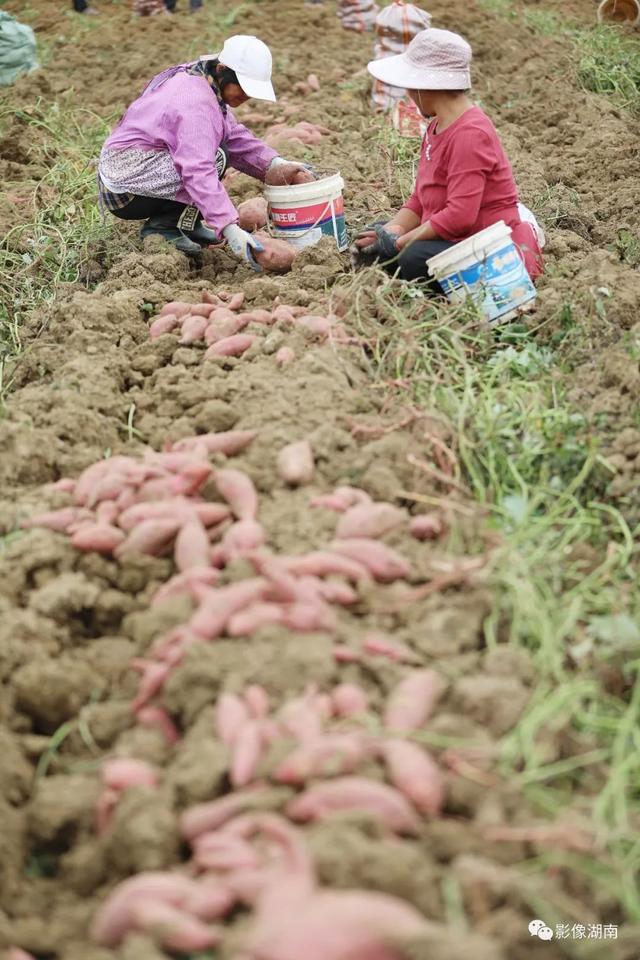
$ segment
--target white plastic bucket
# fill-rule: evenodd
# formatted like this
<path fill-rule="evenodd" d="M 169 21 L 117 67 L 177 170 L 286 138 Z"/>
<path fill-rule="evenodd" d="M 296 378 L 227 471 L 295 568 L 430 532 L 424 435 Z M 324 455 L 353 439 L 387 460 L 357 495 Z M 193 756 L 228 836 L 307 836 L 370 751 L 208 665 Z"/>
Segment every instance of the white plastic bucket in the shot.
<path fill-rule="evenodd" d="M 285 240 L 298 249 L 316 244 L 324 236 L 333 236 L 339 250 L 347 250 L 348 240 L 344 214 L 343 192 L 344 182 L 341 175 L 337 173 L 308 183 L 284 186 L 265 186 L 264 195 L 268 203 L 270 230 L 273 236 Z"/>
<path fill-rule="evenodd" d="M 512 319 L 520 313 L 532 309 L 536 295 L 536 290 L 527 272 L 519 252 L 511 239 L 511 229 L 503 221 L 499 222 L 429 259 L 427 265 L 429 272 L 439 283 L 450 302 L 457 303 L 471 297 L 490 323 L 499 323 Z"/>
<path fill-rule="evenodd" d="M 597 9 L 597 20 L 601 23 L 628 23 L 636 26 L 640 25 L 640 2 L 637 0 L 602 0 Z"/>

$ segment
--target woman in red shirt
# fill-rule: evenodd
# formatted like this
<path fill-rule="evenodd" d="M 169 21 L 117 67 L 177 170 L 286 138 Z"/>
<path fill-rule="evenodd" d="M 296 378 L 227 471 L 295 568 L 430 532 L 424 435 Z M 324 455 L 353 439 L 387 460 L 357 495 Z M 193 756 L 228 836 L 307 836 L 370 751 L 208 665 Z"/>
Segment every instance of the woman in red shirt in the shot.
<path fill-rule="evenodd" d="M 410 198 L 390 221 L 366 227 L 356 240 L 356 246 L 366 258 L 384 261 L 390 270 L 406 280 L 425 280 L 429 278 L 425 261 L 456 243 L 502 220 L 512 229 L 512 236 L 532 279 L 542 274 L 541 244 L 543 236 L 531 213 L 520 204 L 511 166 L 494 126 L 486 114 L 469 99 L 471 47 L 461 36 L 448 31 L 429 28 L 419 33 L 403 54 L 370 62 L 367 67 L 373 76 L 390 85 L 406 88 L 423 116 L 432 118 L 425 136 L 414 190 Z"/>

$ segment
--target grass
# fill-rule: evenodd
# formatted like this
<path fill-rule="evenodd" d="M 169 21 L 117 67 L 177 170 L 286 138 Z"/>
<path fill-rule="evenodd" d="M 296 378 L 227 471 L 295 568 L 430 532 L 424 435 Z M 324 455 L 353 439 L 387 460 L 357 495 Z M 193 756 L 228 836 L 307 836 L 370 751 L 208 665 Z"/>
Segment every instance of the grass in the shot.
<path fill-rule="evenodd" d="M 619 230 L 616 247 L 621 260 L 633 267 L 640 267 L 640 237 L 625 228 Z"/>
<path fill-rule="evenodd" d="M 52 104 L 39 99 L 33 106 L 18 110 L 7 106 L 0 113 L 0 128 L 7 128 L 12 117 L 33 137 L 33 152 L 47 167 L 41 181 L 7 184 L 21 199 L 21 203 L 31 207 L 36 212 L 16 223 L 3 238 L 0 247 L 0 384 L 3 392 L 11 387 L 11 377 L 6 375 L 7 364 L 18 356 L 23 348 L 21 330 L 25 320 L 44 305 L 53 301 L 60 283 L 81 281 L 87 261 L 99 257 L 106 261 L 111 224 L 101 218 L 96 201 L 95 160 L 113 118 L 103 119 L 86 109 L 71 106 L 64 99 Z"/>
<path fill-rule="evenodd" d="M 494 334 L 478 327 L 474 313 L 467 308 L 453 310 L 408 294 L 396 281 L 382 280 L 375 293 L 375 311 L 386 319 L 378 329 L 371 374 L 382 379 L 410 377 L 413 401 L 447 421 L 456 440 L 455 452 L 474 500 L 483 504 L 502 544 L 494 554 L 490 580 L 496 604 L 484 627 L 488 650 L 506 642 L 531 652 L 538 680 L 525 715 L 502 743 L 502 772 L 544 817 L 554 820 L 581 813 L 604 850 L 596 857 L 551 850 L 528 865 L 536 872 L 567 863 L 589 883 L 606 885 L 629 921 L 640 922 L 640 691 L 639 674 L 640 596 L 636 584 L 637 546 L 624 517 L 606 501 L 606 488 L 611 474 L 582 415 L 568 404 L 563 354 L 536 346 L 534 330 L 506 328 Z M 352 282 L 353 313 L 362 317 L 362 330 L 370 336 L 371 301 L 358 284 L 372 286 L 370 277 Z M 627 688 L 623 696 L 610 695 L 597 678 L 604 667 L 617 671 Z M 566 740 L 571 730 L 577 746 L 567 756 L 549 758 L 549 748 L 559 736 Z"/>
<path fill-rule="evenodd" d="M 400 380 L 408 385 L 407 399 L 437 416 L 455 440 L 455 454 L 472 498 L 481 505 L 500 544 L 493 554 L 490 577 L 495 602 L 484 629 L 487 649 L 507 643 L 530 652 L 537 679 L 527 711 L 501 744 L 502 771 L 544 819 L 585 822 L 600 847 L 594 856 L 553 848 L 527 862 L 527 870 L 540 875 L 551 867 L 566 867 L 593 889 L 607 890 L 628 922 L 640 923 L 640 592 L 637 587 L 638 533 L 606 498 L 613 472 L 600 450 L 598 427 L 571 405 L 572 369 L 585 347 L 581 337 L 574 335 L 584 306 L 581 299 L 563 306 L 553 320 L 559 335 L 543 341 L 532 322 L 488 330 L 469 306 L 446 307 L 381 274 L 375 286 L 370 275 L 357 277 L 346 285 L 353 316 L 359 318 L 363 334 L 372 338 L 371 316 L 384 320 L 375 326 L 371 374 L 383 381 Z M 412 174 L 407 145 L 383 128 L 383 149 L 388 150 L 408 191 Z M 633 259 L 638 254 L 634 236 L 621 234 L 619 255 Z M 615 694 L 600 678 L 609 675 L 618 678 Z M 558 198 L 558 217 L 562 208 L 572 197 Z M 552 208 L 556 199 L 550 192 L 543 204 Z M 547 917 L 554 917 L 558 909 L 547 904 Z M 558 740 L 573 744 L 557 750 Z"/>
<path fill-rule="evenodd" d="M 606 95 L 618 105 L 637 115 L 640 114 L 640 48 L 635 36 L 615 26 L 600 25 L 590 30 L 578 30 L 572 33 L 578 56 L 576 71 L 579 84 L 586 90 Z"/>
<path fill-rule="evenodd" d="M 572 60 L 576 85 L 587 91 L 605 95 L 618 106 L 636 115 L 640 114 L 640 49 L 635 32 L 613 25 L 595 23 L 595 9 L 593 26 L 584 26 L 583 22 L 555 10 L 542 7 L 524 8 L 510 0 L 478 0 L 487 13 L 512 21 L 519 18 L 539 37 L 555 37 L 564 36 L 573 45 Z"/>

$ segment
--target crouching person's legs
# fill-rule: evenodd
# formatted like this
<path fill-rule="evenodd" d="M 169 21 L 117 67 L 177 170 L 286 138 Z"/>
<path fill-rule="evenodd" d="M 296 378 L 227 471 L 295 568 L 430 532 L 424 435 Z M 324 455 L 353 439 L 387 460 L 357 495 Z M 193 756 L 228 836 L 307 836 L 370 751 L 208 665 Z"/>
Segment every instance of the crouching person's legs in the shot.
<path fill-rule="evenodd" d="M 203 224 L 201 214 L 196 207 L 175 201 L 150 197 L 134 196 L 121 206 L 109 205 L 110 212 L 120 219 L 127 220 L 146 220 L 141 229 L 141 237 L 156 235 L 161 236 L 186 255 L 198 255 L 204 246 L 217 242 L 216 235 Z"/>
<path fill-rule="evenodd" d="M 416 241 L 401 251 L 397 263 L 398 274 L 401 279 L 409 281 L 421 281 L 427 283 L 434 292 L 442 292 L 438 283 L 432 279 L 428 272 L 426 261 L 454 245 L 450 242 L 442 240 L 426 240 L 424 241 Z"/>

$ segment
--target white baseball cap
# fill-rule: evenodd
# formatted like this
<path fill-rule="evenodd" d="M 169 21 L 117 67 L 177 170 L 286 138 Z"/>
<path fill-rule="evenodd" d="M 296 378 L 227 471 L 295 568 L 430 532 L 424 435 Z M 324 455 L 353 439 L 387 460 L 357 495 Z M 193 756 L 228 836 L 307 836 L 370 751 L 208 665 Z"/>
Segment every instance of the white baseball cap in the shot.
<path fill-rule="evenodd" d="M 425 90 L 466 90 L 471 86 L 470 67 L 472 52 L 470 45 L 459 35 L 449 31 L 429 27 L 417 34 L 402 54 L 368 62 L 368 70 L 377 79 L 389 85 L 406 89 Z"/>
<path fill-rule="evenodd" d="M 271 82 L 272 68 L 272 55 L 267 45 L 262 41 L 254 36 L 244 35 L 234 35 L 226 40 L 222 49 L 219 53 L 199 57 L 201 61 L 216 59 L 236 73 L 239 85 L 248 97 L 275 102 L 276 96 Z"/>

